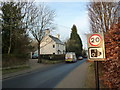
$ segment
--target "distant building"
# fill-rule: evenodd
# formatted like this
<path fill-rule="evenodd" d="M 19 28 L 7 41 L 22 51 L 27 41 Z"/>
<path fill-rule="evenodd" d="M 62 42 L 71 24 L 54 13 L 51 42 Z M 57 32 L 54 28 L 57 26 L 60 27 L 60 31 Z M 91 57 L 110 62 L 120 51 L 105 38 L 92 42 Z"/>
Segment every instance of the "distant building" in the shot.
<path fill-rule="evenodd" d="M 45 32 L 45 37 L 41 40 L 40 49 L 40 54 L 64 54 L 65 52 L 65 44 L 59 39 L 60 35 L 59 34 L 55 37 L 51 35 L 50 36 L 50 32 L 51 31 L 47 30 Z"/>

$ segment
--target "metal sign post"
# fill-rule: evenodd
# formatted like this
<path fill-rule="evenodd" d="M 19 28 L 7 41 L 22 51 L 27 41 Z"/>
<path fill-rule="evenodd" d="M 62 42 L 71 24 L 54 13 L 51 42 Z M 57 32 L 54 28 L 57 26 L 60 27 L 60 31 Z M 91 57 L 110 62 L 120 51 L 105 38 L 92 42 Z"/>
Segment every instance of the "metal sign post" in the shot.
<path fill-rule="evenodd" d="M 94 64 L 95 74 L 95 78 L 96 82 L 95 80 L 96 84 L 96 90 L 99 90 L 99 72 L 98 65 L 98 61 L 95 61 Z"/>
<path fill-rule="evenodd" d="M 104 38 L 104 34 L 102 33 L 94 33 L 92 34 L 88 34 L 87 37 L 88 42 L 87 40 L 88 44 L 88 60 L 93 61 L 94 61 L 95 73 L 96 87 L 97 90 L 99 90 L 99 76 L 98 65 L 98 61 L 105 61 L 105 53 Z"/>

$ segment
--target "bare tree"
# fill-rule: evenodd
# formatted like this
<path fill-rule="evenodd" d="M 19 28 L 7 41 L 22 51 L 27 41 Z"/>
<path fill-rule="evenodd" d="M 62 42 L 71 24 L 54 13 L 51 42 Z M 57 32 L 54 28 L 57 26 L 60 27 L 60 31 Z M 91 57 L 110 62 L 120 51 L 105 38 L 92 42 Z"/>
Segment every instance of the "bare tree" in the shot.
<path fill-rule="evenodd" d="M 110 29 L 110 26 L 116 23 L 118 23 L 118 6 L 119 6 L 117 2 L 92 2 L 88 5 L 89 17 L 90 19 L 91 31 L 95 33 L 96 32 L 103 32 L 101 31 L 105 32 Z"/>
<path fill-rule="evenodd" d="M 25 25 L 29 27 L 29 30 L 34 37 L 37 41 L 38 45 L 38 63 L 41 63 L 42 62 L 40 58 L 40 45 L 41 41 L 45 34 L 45 29 L 46 29 L 50 28 L 49 29 L 53 28 L 52 22 L 53 22 L 55 16 L 55 12 L 54 10 L 50 10 L 50 8 L 46 5 L 44 3 L 40 3 L 38 6 L 35 4 L 31 4 L 33 5 L 29 7 L 28 12 L 26 16 L 26 20 L 29 20 L 29 24 L 27 21 L 27 23 L 25 23 L 29 25 Z"/>

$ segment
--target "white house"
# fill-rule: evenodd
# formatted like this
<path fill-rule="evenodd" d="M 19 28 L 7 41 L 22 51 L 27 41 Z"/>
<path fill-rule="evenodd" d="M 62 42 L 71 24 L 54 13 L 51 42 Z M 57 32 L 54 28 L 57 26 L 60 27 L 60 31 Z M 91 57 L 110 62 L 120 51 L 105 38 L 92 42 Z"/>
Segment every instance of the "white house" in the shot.
<path fill-rule="evenodd" d="M 64 54 L 65 52 L 65 44 L 59 39 L 59 35 L 58 35 L 55 37 L 51 35 L 50 36 L 50 32 L 51 31 L 47 30 L 45 32 L 45 37 L 41 40 L 40 49 L 40 54 Z"/>

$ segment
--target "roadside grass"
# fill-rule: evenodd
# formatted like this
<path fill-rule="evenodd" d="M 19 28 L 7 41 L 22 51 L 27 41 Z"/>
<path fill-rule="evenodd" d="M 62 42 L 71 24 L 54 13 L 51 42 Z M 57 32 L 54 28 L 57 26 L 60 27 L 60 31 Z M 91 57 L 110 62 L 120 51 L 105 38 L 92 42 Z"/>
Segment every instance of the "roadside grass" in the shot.
<path fill-rule="evenodd" d="M 87 76 L 85 81 L 84 88 L 95 88 L 95 79 L 94 66 L 94 62 L 89 62 L 91 63 L 88 67 L 88 69 Z"/>
<path fill-rule="evenodd" d="M 91 63 L 88 67 L 88 71 L 86 79 L 84 86 L 84 88 L 96 88 L 95 81 L 95 75 L 94 66 L 94 62 L 89 62 Z M 100 67 L 99 65 L 99 85 L 101 89 L 104 88 L 109 88 L 103 85 L 103 81 L 100 80 L 100 78 L 102 74 L 102 69 Z"/>
<path fill-rule="evenodd" d="M 64 60 L 48 60 L 42 59 L 42 63 L 45 64 L 55 64 L 64 62 Z"/>
<path fill-rule="evenodd" d="M 30 66 L 24 65 L 22 66 L 17 67 L 13 67 L 6 69 L 2 69 L 2 73 L 3 75 L 12 73 L 20 71 L 25 70 L 30 68 Z"/>
<path fill-rule="evenodd" d="M 12 67 L 14 66 L 10 67 L 6 67 L 2 68 L 2 69 L 1 72 L 2 70 L 2 75 L 4 75 L 17 72 L 27 70 L 31 68 L 31 67 L 32 66 L 28 65 L 24 64 L 26 65 L 19 65 Z M 64 60 L 42 60 L 42 64 L 55 64 L 64 62 Z"/>

